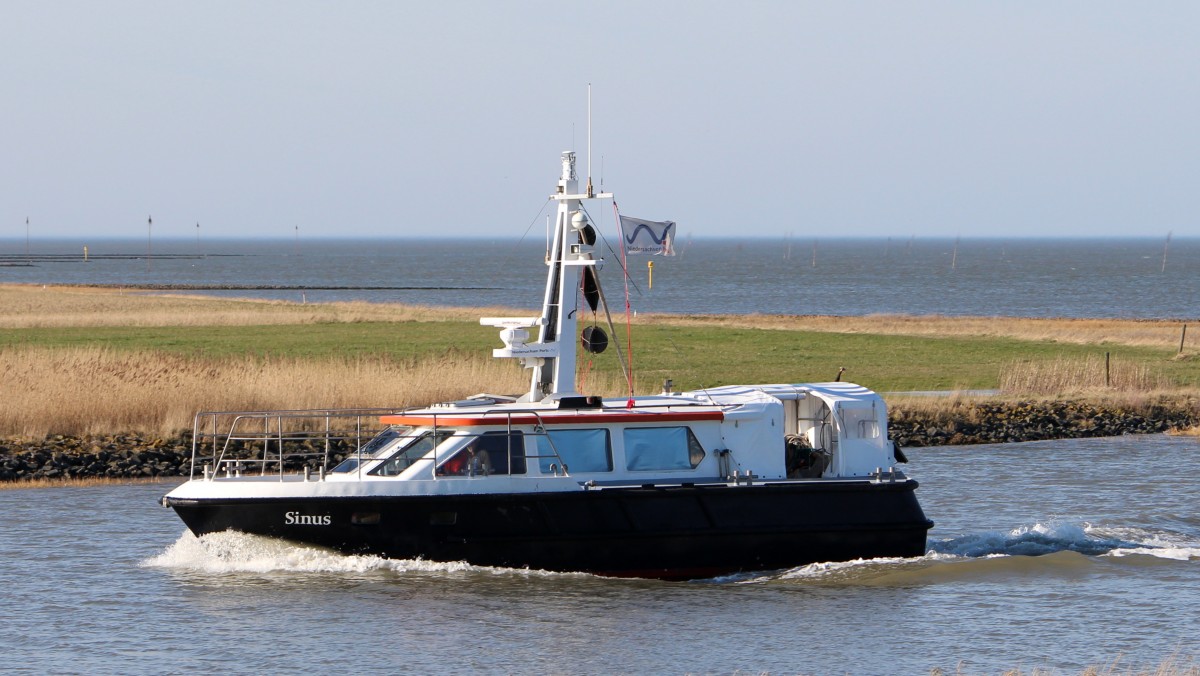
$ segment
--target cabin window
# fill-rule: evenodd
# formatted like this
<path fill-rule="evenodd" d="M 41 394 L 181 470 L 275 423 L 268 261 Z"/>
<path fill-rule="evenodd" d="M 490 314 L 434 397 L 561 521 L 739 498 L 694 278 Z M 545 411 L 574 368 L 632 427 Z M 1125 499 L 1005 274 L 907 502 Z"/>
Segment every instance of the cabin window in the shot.
<path fill-rule="evenodd" d="M 360 454 L 367 457 L 372 457 L 393 441 L 399 438 L 403 434 L 409 432 L 410 428 L 387 427 L 361 447 Z"/>
<path fill-rule="evenodd" d="M 455 430 L 443 428 L 433 432 L 428 432 L 416 438 L 402 448 L 383 463 L 369 472 L 370 475 L 383 476 L 395 476 L 400 474 L 417 461 L 425 456 L 453 434 Z"/>
<path fill-rule="evenodd" d="M 382 453 L 395 441 L 410 432 L 411 428 L 407 427 L 393 427 L 389 426 L 383 430 L 335 467 L 331 472 L 349 472 L 358 468 L 360 457 L 364 462 L 374 459 Z"/>
<path fill-rule="evenodd" d="M 608 472 L 613 470 L 612 453 L 608 429 L 572 429 L 568 430 L 552 430 L 543 435 L 534 436 L 541 473 L 551 473 L 565 465 L 565 470 L 572 473 L 591 472 Z"/>
<path fill-rule="evenodd" d="M 651 470 L 686 470 L 696 468 L 705 457 L 705 451 L 688 427 L 663 427 L 661 428 L 626 428 L 623 433 L 627 469 L 632 471 Z"/>
<path fill-rule="evenodd" d="M 872 439 L 880 438 L 880 428 L 873 408 L 842 408 L 840 412 L 843 424 L 844 433 L 847 438 Z"/>
<path fill-rule="evenodd" d="M 523 432 L 518 431 L 499 431 L 480 434 L 438 468 L 437 474 L 444 476 L 478 476 L 520 474 L 526 473 L 526 463 Z"/>

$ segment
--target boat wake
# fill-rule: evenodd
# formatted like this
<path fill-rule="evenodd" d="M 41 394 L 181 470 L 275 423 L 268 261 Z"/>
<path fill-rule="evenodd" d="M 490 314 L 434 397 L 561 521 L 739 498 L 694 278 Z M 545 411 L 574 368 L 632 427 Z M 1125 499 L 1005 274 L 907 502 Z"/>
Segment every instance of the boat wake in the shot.
<path fill-rule="evenodd" d="M 1122 557 L 1139 556 L 1178 560 L 1200 559 L 1200 540 L 1179 533 L 1133 527 L 1114 527 L 1088 523 L 1068 522 L 1051 522 L 1018 527 L 1009 531 L 994 531 L 957 537 L 932 543 L 931 553 L 963 558 L 977 558 L 997 556 L 1037 556 L 1068 551 L 1090 556 Z"/>
<path fill-rule="evenodd" d="M 995 531 L 965 535 L 934 543 L 931 548 L 932 552 L 967 558 L 979 558 L 991 556 L 1036 556 L 1069 551 L 1091 556 L 1103 555 L 1116 551 L 1146 550 L 1150 553 L 1161 548 L 1149 532 L 1127 529 L 1120 533 L 1113 529 L 1106 529 L 1085 523 L 1053 522 L 1019 527 L 1009 531 Z"/>
<path fill-rule="evenodd" d="M 142 561 L 141 566 L 183 571 L 223 574 L 272 574 L 276 573 L 377 575 L 416 574 L 468 574 L 524 577 L 585 575 L 534 570 L 476 566 L 463 562 L 436 562 L 419 559 L 400 560 L 371 555 L 346 555 L 332 550 L 265 537 L 230 531 L 214 533 L 199 537 L 185 530 L 178 540 L 160 553 Z"/>
<path fill-rule="evenodd" d="M 1020 527 L 1005 531 L 990 531 L 931 541 L 928 552 L 923 557 L 862 559 L 850 561 L 816 563 L 771 573 L 746 573 L 712 578 L 703 582 L 719 584 L 754 584 L 782 581 L 799 581 L 822 584 L 892 585 L 911 583 L 927 583 L 1002 573 L 1033 574 L 1086 570 L 1090 558 L 1103 558 L 1133 565 L 1169 560 L 1183 561 L 1200 560 L 1200 540 L 1175 533 L 1128 527 L 1111 527 L 1075 522 L 1052 522 Z M 271 574 L 276 573 L 382 575 L 474 575 L 597 579 L 591 574 L 477 566 L 462 562 L 437 562 L 418 559 L 400 560 L 371 555 L 347 555 L 326 549 L 230 531 L 198 537 L 185 530 L 178 540 L 162 552 L 143 561 L 141 565 L 172 570 L 222 574 Z"/>
<path fill-rule="evenodd" d="M 804 581 L 808 583 L 886 585 L 910 583 L 928 583 L 993 574 L 1069 574 L 1085 571 L 1100 558 L 1128 565 L 1152 565 L 1156 562 L 1200 560 L 1200 539 L 1172 532 L 1131 527 L 1113 527 L 1077 522 L 1050 522 L 1018 527 L 1008 531 L 990 531 L 947 538 L 942 540 L 931 539 L 927 553 L 923 557 L 863 559 L 845 562 L 816 563 L 770 574 L 749 574 L 716 578 L 713 582 L 752 584 L 779 581 Z"/>

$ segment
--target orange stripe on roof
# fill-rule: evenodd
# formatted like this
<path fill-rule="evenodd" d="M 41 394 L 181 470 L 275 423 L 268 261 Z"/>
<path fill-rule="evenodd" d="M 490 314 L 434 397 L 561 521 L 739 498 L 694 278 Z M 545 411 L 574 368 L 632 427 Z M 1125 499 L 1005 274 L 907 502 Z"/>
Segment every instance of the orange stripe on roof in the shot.
<path fill-rule="evenodd" d="M 720 411 L 671 412 L 629 412 L 623 410 L 619 412 L 607 413 L 584 412 L 570 413 L 554 411 L 539 416 L 526 413 L 509 415 L 495 413 L 481 416 L 463 416 L 459 414 L 417 414 L 381 416 L 380 423 L 390 425 L 429 426 L 495 426 L 545 424 L 637 423 L 722 421 L 725 415 Z"/>

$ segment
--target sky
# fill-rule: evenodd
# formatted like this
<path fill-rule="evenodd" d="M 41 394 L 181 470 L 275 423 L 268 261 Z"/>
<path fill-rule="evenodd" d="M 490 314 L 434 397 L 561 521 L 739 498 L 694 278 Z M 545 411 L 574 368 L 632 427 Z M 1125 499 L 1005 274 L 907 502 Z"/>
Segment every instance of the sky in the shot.
<path fill-rule="evenodd" d="M 148 237 L 178 237 L 515 237 L 542 230 L 546 203 L 559 175 L 561 151 L 576 150 L 581 173 L 587 174 L 588 84 L 592 85 L 592 181 L 614 192 L 624 215 L 677 222 L 681 237 L 979 237 L 1200 236 L 1200 2 L 768 2 L 664 1 L 547 2 L 63 1 L 4 0 L 0 14 L 0 238 Z"/>

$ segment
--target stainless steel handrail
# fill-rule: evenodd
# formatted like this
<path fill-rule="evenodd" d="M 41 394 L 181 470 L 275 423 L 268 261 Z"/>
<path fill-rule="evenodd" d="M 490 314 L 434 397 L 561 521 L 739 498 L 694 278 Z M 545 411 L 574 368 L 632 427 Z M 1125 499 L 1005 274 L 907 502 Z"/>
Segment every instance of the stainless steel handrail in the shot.
<path fill-rule="evenodd" d="M 190 478 L 195 478 L 199 463 L 211 456 L 214 472 L 231 461 L 262 465 L 262 472 L 264 476 L 270 462 L 279 461 L 281 481 L 283 474 L 283 465 L 288 457 L 310 457 L 323 454 L 323 467 L 328 465 L 333 442 L 353 440 L 360 449 L 363 442 L 363 418 L 403 413 L 404 409 L 358 408 L 354 409 L 306 409 L 263 411 L 202 411 L 194 415 Z M 231 446 L 235 442 L 263 442 L 261 458 L 226 458 L 233 453 Z M 325 442 L 322 452 L 285 454 L 285 442 L 310 440 L 320 438 Z M 334 419 L 354 419 L 354 430 L 342 430 L 334 428 Z M 308 421 L 313 430 L 285 426 L 285 420 Z M 279 451 L 274 459 L 270 457 L 270 446 L 273 441 Z M 247 429 L 256 421 L 262 421 L 262 431 Z M 205 446 L 211 443 L 211 455 L 205 452 Z"/>

